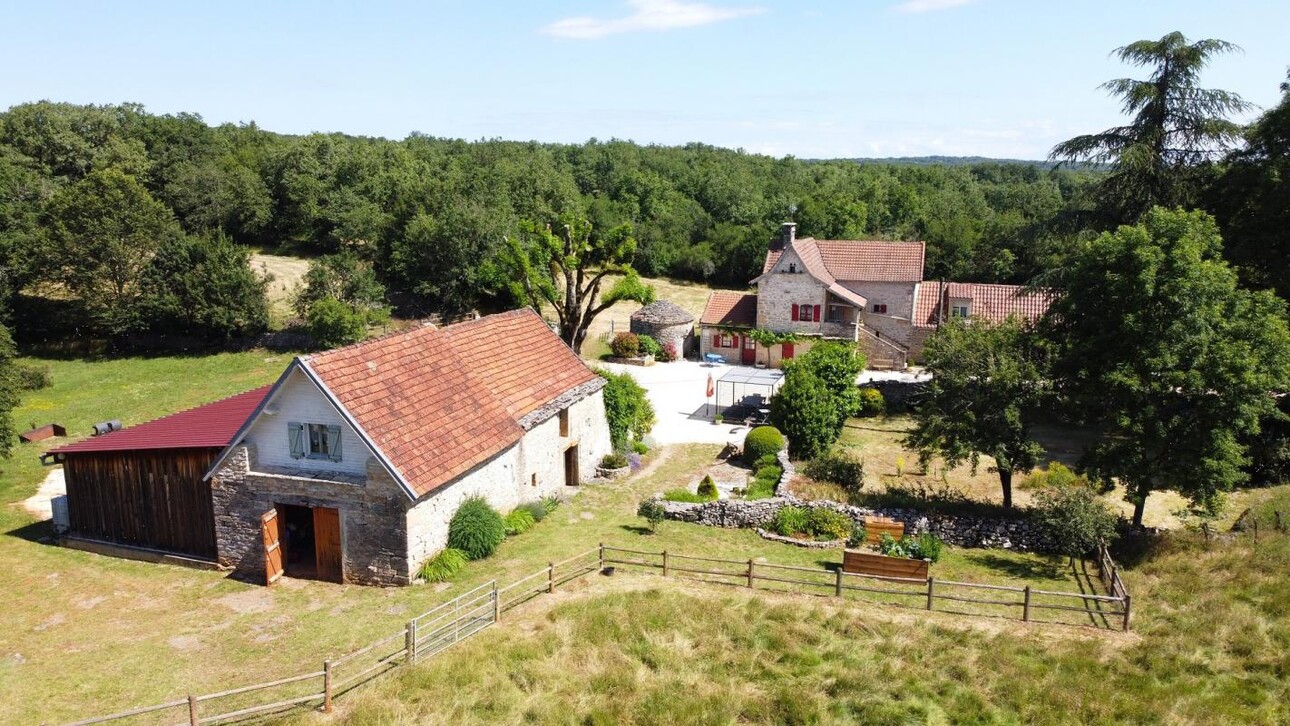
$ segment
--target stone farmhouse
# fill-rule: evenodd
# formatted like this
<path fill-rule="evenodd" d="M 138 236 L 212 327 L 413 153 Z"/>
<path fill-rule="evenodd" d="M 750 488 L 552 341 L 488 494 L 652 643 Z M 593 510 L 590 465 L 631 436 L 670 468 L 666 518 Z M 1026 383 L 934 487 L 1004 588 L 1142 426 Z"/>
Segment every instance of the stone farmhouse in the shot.
<path fill-rule="evenodd" d="M 946 320 L 956 317 L 971 317 L 1000 322 L 1014 315 L 1031 322 L 1043 315 L 1051 301 L 1051 295 L 1026 291 L 1021 286 L 924 280 L 925 242 L 843 241 L 796 238 L 796 224 L 785 223 L 766 255 L 762 274 L 750 282 L 757 287 L 757 293 L 713 292 L 701 317 L 700 353 L 722 355 L 728 362 L 779 367 L 783 361 L 805 352 L 815 340 L 842 340 L 860 343 L 874 368 L 903 368 L 916 361 L 927 338 Z M 760 346 L 747 333 L 753 329 L 794 334 L 795 341 Z"/>
<path fill-rule="evenodd" d="M 408 584 L 424 561 L 446 546 L 449 520 L 464 499 L 479 495 L 502 512 L 588 479 L 611 446 L 602 393 L 604 380 L 585 365 L 532 310 L 522 309 L 440 328 L 424 327 L 293 360 L 273 386 L 90 440 L 100 452 L 67 450 L 68 508 L 75 512 L 68 535 L 90 549 L 128 556 L 173 554 L 181 557 L 142 557 L 206 562 L 270 584 L 283 575 L 374 585 Z M 109 461 L 108 465 L 72 464 L 77 456 Z M 193 532 L 200 536 L 166 537 L 166 532 Z"/>

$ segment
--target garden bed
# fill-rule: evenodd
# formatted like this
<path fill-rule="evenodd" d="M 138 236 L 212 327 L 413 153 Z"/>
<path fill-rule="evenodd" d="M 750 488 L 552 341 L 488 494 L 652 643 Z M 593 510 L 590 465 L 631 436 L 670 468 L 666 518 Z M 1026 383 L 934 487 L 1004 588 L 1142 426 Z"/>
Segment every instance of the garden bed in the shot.
<path fill-rule="evenodd" d="M 842 569 L 846 573 L 875 575 L 886 577 L 911 578 L 927 578 L 931 562 L 929 559 L 913 559 L 902 557 L 897 557 L 848 548 L 844 549 Z"/>

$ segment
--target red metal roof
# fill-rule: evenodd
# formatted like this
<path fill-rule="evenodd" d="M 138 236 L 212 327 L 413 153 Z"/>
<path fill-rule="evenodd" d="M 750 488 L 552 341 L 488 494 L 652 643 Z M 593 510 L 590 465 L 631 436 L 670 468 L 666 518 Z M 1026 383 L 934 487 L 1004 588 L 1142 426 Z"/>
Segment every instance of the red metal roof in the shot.
<path fill-rule="evenodd" d="M 272 386 L 265 386 L 237 395 L 103 435 L 88 438 L 51 450 L 50 454 L 71 454 L 112 451 L 194 448 L 222 448 L 228 445 L 240 428 L 264 399 Z"/>

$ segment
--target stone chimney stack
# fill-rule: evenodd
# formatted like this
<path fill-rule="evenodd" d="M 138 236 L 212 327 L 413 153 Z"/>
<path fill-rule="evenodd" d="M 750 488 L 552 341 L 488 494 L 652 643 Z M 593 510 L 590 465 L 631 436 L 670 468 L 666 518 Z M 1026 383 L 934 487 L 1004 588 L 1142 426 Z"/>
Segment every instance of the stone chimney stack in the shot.
<path fill-rule="evenodd" d="M 784 249 L 791 248 L 796 238 L 796 223 L 790 222 L 784 222 L 781 227 L 781 233 L 780 246 Z"/>

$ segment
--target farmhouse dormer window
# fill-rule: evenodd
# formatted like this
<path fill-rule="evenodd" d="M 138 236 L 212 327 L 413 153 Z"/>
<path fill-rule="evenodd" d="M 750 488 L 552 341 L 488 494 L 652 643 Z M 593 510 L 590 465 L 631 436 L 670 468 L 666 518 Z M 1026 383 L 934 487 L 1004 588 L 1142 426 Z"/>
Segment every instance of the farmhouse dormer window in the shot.
<path fill-rule="evenodd" d="M 307 458 L 314 459 L 323 459 L 337 462 L 341 461 L 341 428 L 337 425 L 291 422 L 288 425 L 288 438 L 291 457 L 297 459 Z"/>
<path fill-rule="evenodd" d="M 874 303 L 872 307 L 872 312 L 879 314 L 886 314 L 888 311 L 888 306 L 885 304 Z"/>
<path fill-rule="evenodd" d="M 788 266 L 788 272 L 791 273 L 795 273 L 797 272 L 795 263 L 790 263 Z"/>
<path fill-rule="evenodd" d="M 951 318 L 967 318 L 969 315 L 969 305 L 953 305 L 951 308 Z"/>

